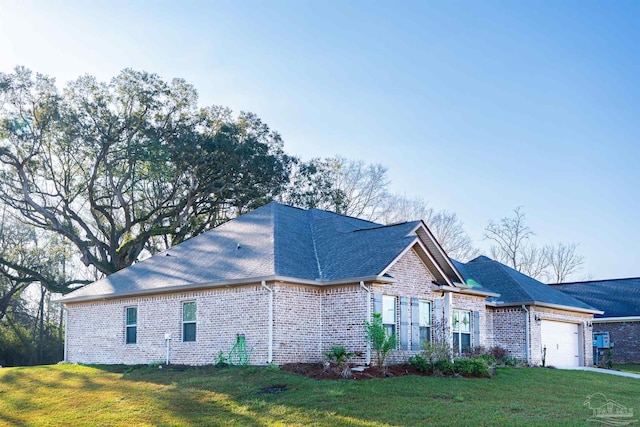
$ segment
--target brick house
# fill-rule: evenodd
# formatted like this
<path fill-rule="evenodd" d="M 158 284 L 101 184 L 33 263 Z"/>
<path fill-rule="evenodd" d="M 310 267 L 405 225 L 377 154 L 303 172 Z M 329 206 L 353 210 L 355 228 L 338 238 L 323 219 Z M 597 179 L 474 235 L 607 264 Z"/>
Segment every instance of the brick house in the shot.
<path fill-rule="evenodd" d="M 464 264 L 449 259 L 422 220 L 386 226 L 317 209 L 304 210 L 273 202 L 196 237 L 77 290 L 62 298 L 66 311 L 65 360 L 72 362 L 139 364 L 169 359 L 172 364 L 209 364 L 220 351 L 228 353 L 239 335 L 244 337 L 253 364 L 320 361 L 332 345 L 343 345 L 360 355 L 360 361 L 368 362 L 371 358 L 365 341 L 364 322 L 375 312 L 381 313 L 386 330 L 398 334 L 399 345 L 393 356 L 397 362 L 420 349 L 424 341 L 432 339 L 436 326 L 446 325 L 446 337 L 457 352 L 469 347 L 501 345 L 515 356 L 537 364 L 547 322 L 555 340 L 569 339 L 573 346 L 569 359 L 557 355 L 558 364 L 591 364 L 591 351 L 584 350 L 593 314 L 599 312 L 588 305 L 525 276 L 507 281 L 513 274 L 508 267 L 483 257 Z"/>
<path fill-rule="evenodd" d="M 621 279 L 602 280 L 575 282 L 552 285 L 557 289 L 590 305 L 595 306 L 603 310 L 603 314 L 596 314 L 593 320 L 593 333 L 608 332 L 610 341 L 614 344 L 613 351 L 613 363 L 640 363 L 640 278 L 626 278 Z"/>

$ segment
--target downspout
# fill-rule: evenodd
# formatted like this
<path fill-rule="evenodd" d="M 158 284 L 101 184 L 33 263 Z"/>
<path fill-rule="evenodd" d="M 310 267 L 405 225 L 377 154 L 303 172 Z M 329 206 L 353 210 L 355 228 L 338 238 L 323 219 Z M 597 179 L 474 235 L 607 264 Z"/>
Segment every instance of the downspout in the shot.
<path fill-rule="evenodd" d="M 273 362 L 273 294 L 274 290 L 266 285 L 266 281 L 261 281 L 261 286 L 266 289 L 269 293 L 268 302 L 268 350 L 267 363 L 270 364 Z"/>
<path fill-rule="evenodd" d="M 68 363 L 68 310 L 65 306 L 64 311 L 64 341 L 63 356 L 63 360 Z"/>
<path fill-rule="evenodd" d="M 363 281 L 360 281 L 360 288 L 366 292 L 366 321 L 371 323 L 371 287 L 368 288 L 365 286 Z M 365 364 L 370 366 L 371 360 L 371 346 L 369 341 L 367 339 L 366 346 L 366 359 Z"/>
<path fill-rule="evenodd" d="M 530 326 L 529 311 L 524 304 L 520 307 L 525 311 L 525 340 L 526 350 L 527 364 L 530 365 L 531 363 L 530 336 Z"/>

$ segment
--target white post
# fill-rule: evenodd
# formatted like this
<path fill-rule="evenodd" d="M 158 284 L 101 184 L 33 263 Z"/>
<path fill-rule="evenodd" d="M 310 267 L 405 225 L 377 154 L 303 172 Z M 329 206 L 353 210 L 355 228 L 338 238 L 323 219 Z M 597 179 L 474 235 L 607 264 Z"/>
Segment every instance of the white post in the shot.
<path fill-rule="evenodd" d="M 273 363 L 273 287 L 271 288 L 267 287 L 266 282 L 264 279 L 261 283 L 261 286 L 269 291 L 268 304 L 268 354 L 267 363 Z"/>
<path fill-rule="evenodd" d="M 67 310 L 65 306 L 64 311 L 64 341 L 63 360 L 68 363 L 68 312 L 68 308 Z"/>
<path fill-rule="evenodd" d="M 171 333 L 165 333 L 166 349 L 166 360 L 165 365 L 169 365 L 170 357 L 170 347 Z"/>

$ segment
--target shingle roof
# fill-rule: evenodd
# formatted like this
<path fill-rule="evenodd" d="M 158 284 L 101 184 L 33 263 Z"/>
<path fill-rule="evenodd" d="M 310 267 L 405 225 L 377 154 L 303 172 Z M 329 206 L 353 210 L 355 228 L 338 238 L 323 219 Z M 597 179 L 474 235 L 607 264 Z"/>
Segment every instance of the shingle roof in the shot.
<path fill-rule="evenodd" d="M 63 300 L 101 296 L 112 296 L 223 281 L 279 276 L 301 279 L 326 281 L 379 275 L 416 237 L 414 231 L 422 222 L 416 221 L 386 226 L 363 220 L 317 209 L 304 210 L 273 202 L 209 231 L 68 294 Z"/>
<path fill-rule="evenodd" d="M 588 304 L 599 308 L 605 312 L 603 314 L 594 316 L 597 318 L 603 317 L 607 318 L 612 317 L 640 316 L 640 278 L 627 278 L 623 279 L 618 279 L 576 282 L 553 285 L 554 288 L 566 294 L 583 301 Z"/>
<path fill-rule="evenodd" d="M 584 302 L 570 296 L 513 269 L 501 263 L 484 256 L 480 256 L 464 264 L 456 262 L 456 266 L 463 276 L 468 284 L 475 282 L 483 287 L 500 294 L 500 297 L 493 299 L 493 301 L 505 303 L 513 303 L 536 302 L 577 308 L 589 310 L 598 310 Z"/>

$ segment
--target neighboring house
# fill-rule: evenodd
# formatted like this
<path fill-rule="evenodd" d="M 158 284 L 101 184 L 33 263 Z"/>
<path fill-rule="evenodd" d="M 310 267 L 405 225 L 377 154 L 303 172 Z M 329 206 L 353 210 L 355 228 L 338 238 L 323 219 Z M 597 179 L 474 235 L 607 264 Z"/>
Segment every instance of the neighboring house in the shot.
<path fill-rule="evenodd" d="M 366 363 L 370 357 L 364 333 L 365 320 L 372 319 L 372 312 L 381 312 L 385 329 L 398 335 L 399 345 L 393 357 L 400 361 L 436 335 L 435 328 L 447 324 L 446 340 L 459 352 L 469 347 L 501 345 L 515 356 L 539 364 L 540 337 L 545 337 L 545 324 L 555 331 L 554 340 L 578 340 L 565 363 L 591 365 L 591 351 L 584 351 L 584 336 L 592 336 L 588 326 L 597 310 L 484 257 L 462 264 L 451 261 L 421 220 L 386 226 L 317 209 L 303 210 L 273 202 L 69 294 L 62 299 L 66 309 L 65 361 L 89 363 L 147 363 L 168 358 L 173 364 L 209 364 L 220 351 L 227 353 L 241 334 L 251 352 L 251 364 L 320 361 L 332 345 L 344 345 Z M 511 293 L 510 286 L 520 287 Z"/>
<path fill-rule="evenodd" d="M 602 309 L 604 313 L 596 315 L 593 321 L 593 332 L 609 332 L 610 341 L 614 343 L 613 354 L 613 363 L 640 363 L 640 278 L 627 278 L 623 279 L 602 280 L 575 282 L 552 285 L 557 289 L 588 304 Z"/>

